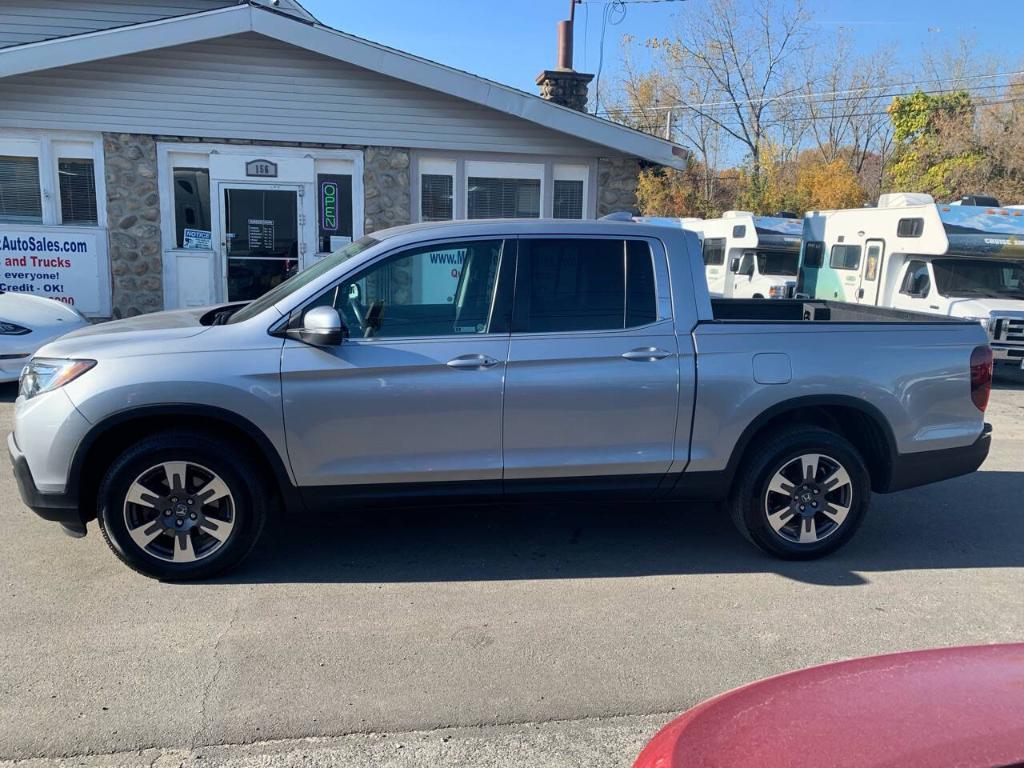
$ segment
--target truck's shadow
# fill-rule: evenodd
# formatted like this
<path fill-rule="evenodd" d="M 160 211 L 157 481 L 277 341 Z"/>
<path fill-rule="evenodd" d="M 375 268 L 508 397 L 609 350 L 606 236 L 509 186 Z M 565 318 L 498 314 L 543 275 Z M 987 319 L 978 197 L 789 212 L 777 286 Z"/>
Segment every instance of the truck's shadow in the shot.
<path fill-rule="evenodd" d="M 18 390 L 18 386 L 17 382 L 10 382 L 6 383 L 0 383 L 0 403 L 14 403 L 17 397 Z"/>
<path fill-rule="evenodd" d="M 402 582 L 598 578 L 697 573 L 773 572 L 801 582 L 851 587 L 871 580 L 871 572 L 936 568 L 1024 567 L 1024 472 L 986 472 L 891 496 L 876 496 L 868 519 L 848 547 L 822 561 L 789 564 L 761 554 L 738 535 L 724 513 L 708 508 L 653 505 L 443 508 L 428 504 L 405 510 L 351 510 L 333 517 L 294 516 L 273 521 L 254 555 L 225 581 L 247 583 Z"/>

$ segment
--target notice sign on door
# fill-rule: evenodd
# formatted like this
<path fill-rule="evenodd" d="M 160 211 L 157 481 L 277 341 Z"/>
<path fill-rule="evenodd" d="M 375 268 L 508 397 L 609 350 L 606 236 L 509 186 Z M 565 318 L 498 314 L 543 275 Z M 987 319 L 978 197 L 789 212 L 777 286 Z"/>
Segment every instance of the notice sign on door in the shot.
<path fill-rule="evenodd" d="M 47 228 L 29 229 L 0 229 L 0 262 L 3 268 L 0 274 L 0 291 L 16 293 L 25 293 L 56 300 L 74 307 L 84 314 L 104 314 L 110 309 L 104 305 L 99 271 L 100 253 L 98 240 L 102 235 L 89 233 L 59 233 Z"/>
<path fill-rule="evenodd" d="M 261 219 L 248 219 L 248 239 L 250 251 L 270 251 L 274 249 L 275 245 L 275 224 L 274 220 Z"/>

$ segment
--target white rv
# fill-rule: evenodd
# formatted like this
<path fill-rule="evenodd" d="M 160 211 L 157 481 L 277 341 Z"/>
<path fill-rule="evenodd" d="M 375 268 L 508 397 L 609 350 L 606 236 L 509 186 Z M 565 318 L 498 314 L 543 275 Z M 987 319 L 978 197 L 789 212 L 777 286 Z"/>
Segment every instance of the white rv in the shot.
<path fill-rule="evenodd" d="M 798 275 L 802 223 L 798 218 L 756 216 L 750 212 L 728 211 L 721 218 L 704 220 L 649 217 L 639 219 L 645 222 L 675 226 L 696 232 L 702 241 L 703 258 L 709 291 L 713 296 L 729 298 L 785 298 L 793 295 Z"/>
<path fill-rule="evenodd" d="M 1024 209 L 936 203 L 929 195 L 895 194 L 881 196 L 878 207 L 810 212 L 804 218 L 802 261 L 797 294 L 815 298 L 868 304 L 978 320 L 988 329 L 997 361 L 1024 362 Z"/>

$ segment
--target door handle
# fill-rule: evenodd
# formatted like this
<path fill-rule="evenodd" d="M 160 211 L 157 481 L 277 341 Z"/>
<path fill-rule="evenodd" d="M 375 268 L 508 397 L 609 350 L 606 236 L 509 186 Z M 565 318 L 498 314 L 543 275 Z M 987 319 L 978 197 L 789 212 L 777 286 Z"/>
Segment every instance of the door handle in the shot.
<path fill-rule="evenodd" d="M 623 353 L 622 357 L 628 360 L 634 361 L 653 362 L 669 357 L 672 354 L 666 350 L 654 347 L 647 347 L 645 348 L 639 348 Z"/>
<path fill-rule="evenodd" d="M 456 369 L 473 369 L 490 368 L 500 363 L 497 359 L 481 354 L 475 355 L 466 355 L 454 358 L 446 363 L 448 367 Z"/>

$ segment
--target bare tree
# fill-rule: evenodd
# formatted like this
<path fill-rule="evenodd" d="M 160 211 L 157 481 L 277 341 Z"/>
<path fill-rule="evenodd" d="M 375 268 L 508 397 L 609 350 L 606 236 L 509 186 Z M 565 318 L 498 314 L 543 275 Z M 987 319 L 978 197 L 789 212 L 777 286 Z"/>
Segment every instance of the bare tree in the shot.
<path fill-rule="evenodd" d="M 795 57 L 806 44 L 807 15 L 802 0 L 705 0 L 683 19 L 684 25 L 674 37 L 660 42 L 682 101 L 679 110 L 683 123 L 689 120 L 737 141 L 746 151 L 751 171 L 751 181 L 756 190 L 760 186 L 764 153 L 769 143 L 778 143 L 780 128 L 787 124 L 789 106 L 779 108 L 791 96 L 800 92 L 789 77 Z"/>

